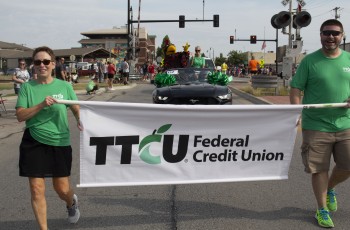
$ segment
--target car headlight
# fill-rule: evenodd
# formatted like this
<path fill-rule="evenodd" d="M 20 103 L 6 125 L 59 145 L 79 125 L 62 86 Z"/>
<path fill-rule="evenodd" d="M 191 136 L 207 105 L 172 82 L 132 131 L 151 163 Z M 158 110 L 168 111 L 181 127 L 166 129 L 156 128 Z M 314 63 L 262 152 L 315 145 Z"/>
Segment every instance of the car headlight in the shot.
<path fill-rule="evenodd" d="M 168 99 L 168 97 L 164 96 L 157 96 L 157 99 L 160 101 L 164 101 Z"/>
<path fill-rule="evenodd" d="M 230 100 L 232 96 L 230 93 L 229 94 L 221 95 L 218 96 L 219 99 L 224 100 Z"/>

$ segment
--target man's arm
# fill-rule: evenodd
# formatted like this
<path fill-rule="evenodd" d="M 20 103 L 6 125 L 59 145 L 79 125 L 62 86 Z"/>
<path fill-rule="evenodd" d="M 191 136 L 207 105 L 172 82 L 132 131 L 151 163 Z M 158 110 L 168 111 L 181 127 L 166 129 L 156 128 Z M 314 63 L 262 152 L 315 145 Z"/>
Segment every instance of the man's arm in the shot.
<path fill-rule="evenodd" d="M 293 104 L 301 104 L 301 90 L 297 88 L 291 88 L 290 93 L 290 103 Z"/>

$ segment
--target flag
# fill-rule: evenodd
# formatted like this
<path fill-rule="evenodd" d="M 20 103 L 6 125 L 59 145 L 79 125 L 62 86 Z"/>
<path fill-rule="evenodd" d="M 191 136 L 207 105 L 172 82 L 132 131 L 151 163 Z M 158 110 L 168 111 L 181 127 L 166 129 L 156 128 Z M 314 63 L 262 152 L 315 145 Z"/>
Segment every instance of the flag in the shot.
<path fill-rule="evenodd" d="M 266 41 L 264 41 L 262 45 L 261 51 L 262 49 L 263 51 L 266 47 Z"/>

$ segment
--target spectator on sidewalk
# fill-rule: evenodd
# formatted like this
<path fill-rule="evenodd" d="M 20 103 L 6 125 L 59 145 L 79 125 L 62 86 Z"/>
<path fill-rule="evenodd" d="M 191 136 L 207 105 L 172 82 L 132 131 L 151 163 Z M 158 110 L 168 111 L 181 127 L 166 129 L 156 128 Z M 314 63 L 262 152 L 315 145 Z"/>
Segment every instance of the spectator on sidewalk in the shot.
<path fill-rule="evenodd" d="M 17 68 L 12 78 L 12 79 L 14 82 L 14 90 L 16 95 L 18 95 L 20 89 L 22 84 L 29 81 L 30 77 L 30 75 L 26 68 L 26 63 L 24 59 L 20 59 L 19 62 L 19 68 Z"/>
<path fill-rule="evenodd" d="M 128 83 L 129 73 L 129 65 L 126 58 L 124 58 L 124 60 L 121 64 L 122 71 L 123 83 L 125 85 L 130 84 Z"/>
<path fill-rule="evenodd" d="M 58 58 L 56 59 L 55 74 L 56 78 L 61 80 L 66 81 L 67 73 L 66 68 L 64 64 L 65 60 L 64 58 Z"/>
<path fill-rule="evenodd" d="M 255 75 L 257 74 L 259 70 L 260 62 L 258 60 L 257 61 L 253 55 L 250 61 L 249 60 L 248 68 L 250 72 L 251 75 Z"/>
<path fill-rule="evenodd" d="M 98 78 L 94 76 L 88 83 L 86 87 L 87 95 L 95 94 L 98 89 L 99 89 L 98 82 Z"/>
<path fill-rule="evenodd" d="M 142 67 L 143 73 L 143 80 L 147 80 L 148 78 L 148 62 L 145 62 Z"/>
<path fill-rule="evenodd" d="M 114 90 L 113 85 L 114 75 L 115 77 L 116 72 L 116 68 L 114 64 L 109 61 L 107 63 L 108 67 L 107 65 L 108 79 L 108 90 Z"/>
<path fill-rule="evenodd" d="M 155 67 L 153 63 L 151 62 L 149 66 L 148 67 L 149 77 L 151 81 L 154 80 L 155 72 Z"/>

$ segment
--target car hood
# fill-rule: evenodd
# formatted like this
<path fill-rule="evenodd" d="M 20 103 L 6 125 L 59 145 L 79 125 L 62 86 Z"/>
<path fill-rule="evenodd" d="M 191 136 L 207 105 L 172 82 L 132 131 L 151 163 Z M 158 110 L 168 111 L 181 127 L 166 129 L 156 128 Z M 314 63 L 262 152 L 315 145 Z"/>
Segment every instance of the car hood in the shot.
<path fill-rule="evenodd" d="M 170 95 L 173 97 L 211 97 L 211 96 L 227 94 L 228 92 L 228 86 L 213 85 L 206 83 L 201 83 L 199 84 L 177 85 L 170 86 L 159 88 L 157 88 L 158 94 L 163 96 Z"/>

